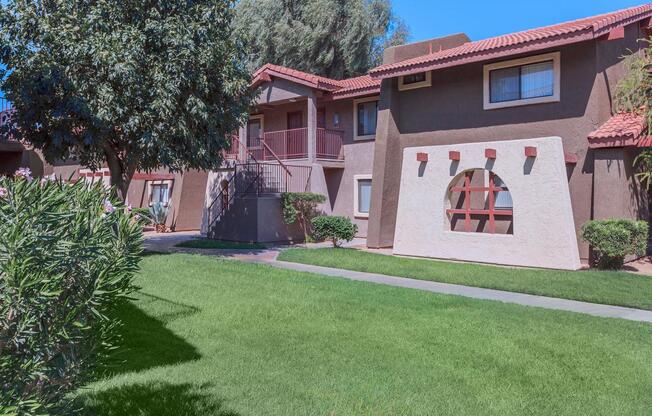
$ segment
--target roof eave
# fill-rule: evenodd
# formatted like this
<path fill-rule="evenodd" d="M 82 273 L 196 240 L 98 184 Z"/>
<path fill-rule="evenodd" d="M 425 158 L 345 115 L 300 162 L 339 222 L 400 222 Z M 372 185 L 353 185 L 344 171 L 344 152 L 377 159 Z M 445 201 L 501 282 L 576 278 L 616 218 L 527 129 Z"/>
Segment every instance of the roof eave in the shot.
<path fill-rule="evenodd" d="M 347 91 L 341 92 L 337 91 L 332 94 L 332 100 L 340 100 L 360 97 L 370 95 L 376 95 L 380 94 L 380 86 L 371 87 L 362 89 L 358 89 L 353 91 Z"/>

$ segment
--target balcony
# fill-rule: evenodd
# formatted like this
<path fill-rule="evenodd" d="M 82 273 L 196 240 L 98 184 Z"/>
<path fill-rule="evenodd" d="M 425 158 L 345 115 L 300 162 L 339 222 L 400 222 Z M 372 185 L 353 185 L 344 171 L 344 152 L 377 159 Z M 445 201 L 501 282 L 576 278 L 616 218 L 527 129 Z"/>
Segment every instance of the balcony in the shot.
<path fill-rule="evenodd" d="M 274 154 L 280 159 L 287 160 L 308 158 L 308 128 L 298 128 L 300 129 L 284 130 L 264 133 L 264 141 L 267 146 L 260 146 L 262 160 L 271 160 L 275 159 Z M 343 160 L 343 131 L 320 128 L 316 128 L 316 158 L 328 160 Z M 251 144 L 256 140 L 250 140 Z"/>

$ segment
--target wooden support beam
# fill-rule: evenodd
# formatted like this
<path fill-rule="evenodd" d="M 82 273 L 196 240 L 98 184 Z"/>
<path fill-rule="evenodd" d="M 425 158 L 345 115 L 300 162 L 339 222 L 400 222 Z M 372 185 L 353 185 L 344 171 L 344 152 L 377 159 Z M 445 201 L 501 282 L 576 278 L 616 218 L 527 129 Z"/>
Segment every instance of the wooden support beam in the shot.
<path fill-rule="evenodd" d="M 485 157 L 488 159 L 496 159 L 496 155 L 497 155 L 496 149 L 488 148 L 486 149 L 485 150 Z"/>
<path fill-rule="evenodd" d="M 536 157 L 537 155 L 537 148 L 534 146 L 526 146 L 524 152 L 526 157 Z"/>
<path fill-rule="evenodd" d="M 417 152 L 416 158 L 418 162 L 428 162 L 428 155 L 427 153 L 419 152 L 418 154 Z"/>
<path fill-rule="evenodd" d="M 453 161 L 460 161 L 461 157 L 460 152 L 458 151 L 449 151 L 449 159 Z"/>

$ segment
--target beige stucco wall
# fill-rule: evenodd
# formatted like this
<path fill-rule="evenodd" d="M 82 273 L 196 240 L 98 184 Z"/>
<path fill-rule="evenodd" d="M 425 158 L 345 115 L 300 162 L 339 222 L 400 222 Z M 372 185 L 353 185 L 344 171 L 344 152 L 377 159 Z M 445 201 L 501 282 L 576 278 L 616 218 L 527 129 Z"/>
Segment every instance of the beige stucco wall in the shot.
<path fill-rule="evenodd" d="M 559 136 L 533 139 L 436 146 L 413 147 L 404 149 L 394 244 L 394 254 L 548 268 L 577 269 L 581 267 L 565 166 L 562 140 Z M 460 173 L 475 168 L 488 168 L 502 179 L 510 190 L 513 202 L 514 230 L 513 235 L 450 231 L 450 224 L 446 213 L 449 183 Z M 535 158 L 527 158 L 524 153 L 525 146 L 536 146 L 538 154 Z M 485 148 L 497 149 L 497 158 L 492 162 L 485 158 Z M 429 159 L 424 166 L 415 159 L 418 152 L 428 153 Z M 449 151 L 459 151 L 462 156 L 459 162 L 449 161 Z"/>

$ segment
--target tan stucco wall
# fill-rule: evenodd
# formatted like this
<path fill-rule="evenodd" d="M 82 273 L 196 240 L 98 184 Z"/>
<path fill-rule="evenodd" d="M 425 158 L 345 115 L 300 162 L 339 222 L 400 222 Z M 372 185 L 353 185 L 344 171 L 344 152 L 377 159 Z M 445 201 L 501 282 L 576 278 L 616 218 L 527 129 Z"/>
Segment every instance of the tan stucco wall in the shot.
<path fill-rule="evenodd" d="M 412 147 L 404 149 L 394 248 L 395 254 L 525 266 L 576 270 L 581 267 L 567 180 L 562 141 L 558 136 L 523 140 L 488 142 L 478 144 L 464 144 Z M 508 186 L 513 202 L 513 213 L 514 223 L 513 234 L 497 234 L 451 231 L 447 213 L 449 183 L 461 173 L 475 169 L 486 169 L 497 174 Z M 524 151 L 526 146 L 537 147 L 537 158 L 526 158 Z M 487 159 L 484 152 L 486 148 L 495 149 L 498 157 L 494 160 Z M 449 151 L 460 151 L 461 157 L 459 162 L 449 161 Z M 422 164 L 416 160 L 417 151 L 428 154 L 428 162 Z"/>

